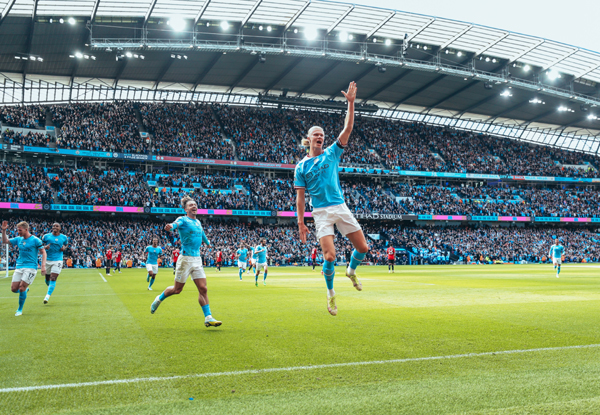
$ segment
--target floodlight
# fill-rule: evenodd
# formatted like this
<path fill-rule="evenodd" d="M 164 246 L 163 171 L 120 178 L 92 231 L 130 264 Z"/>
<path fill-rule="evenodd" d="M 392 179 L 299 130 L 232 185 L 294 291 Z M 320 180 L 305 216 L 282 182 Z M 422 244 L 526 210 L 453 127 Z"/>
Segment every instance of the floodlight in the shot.
<path fill-rule="evenodd" d="M 511 97 L 512 95 L 512 94 L 509 89 L 505 90 L 500 94 L 500 95 L 504 97 Z"/>
<path fill-rule="evenodd" d="M 462 56 L 462 52 L 460 51 L 458 51 L 457 54 L 458 57 L 461 57 Z"/>
<path fill-rule="evenodd" d="M 76 20 L 72 17 L 71 16 L 68 20 L 68 23 L 72 25 L 75 25 L 76 24 Z"/>
<path fill-rule="evenodd" d="M 128 51 L 128 52 L 125 53 L 125 55 L 129 58 L 130 58 L 134 55 L 132 53 Z"/>
<path fill-rule="evenodd" d="M 77 58 L 82 58 L 83 56 L 84 55 L 80 52 L 76 52 L 75 55 Z"/>
<path fill-rule="evenodd" d="M 548 78 L 551 80 L 555 80 L 562 77 L 561 76 L 560 73 L 553 69 L 551 69 L 546 73 Z"/>
<path fill-rule="evenodd" d="M 186 26 L 186 21 L 181 17 L 172 17 L 167 23 L 174 31 L 179 32 L 185 30 Z"/>
<path fill-rule="evenodd" d="M 259 25 L 259 30 L 262 31 L 263 30 L 263 26 L 261 25 Z"/>
<path fill-rule="evenodd" d="M 343 31 L 341 31 L 338 35 L 340 41 L 344 42 L 348 40 L 349 36 L 347 32 Z"/>
<path fill-rule="evenodd" d="M 314 27 L 306 27 L 304 31 L 305 36 L 307 40 L 311 41 L 316 39 L 318 36 L 318 32 L 316 28 Z"/>
<path fill-rule="evenodd" d="M 523 71 L 528 72 L 531 68 L 531 66 L 527 64 L 523 67 Z"/>
<path fill-rule="evenodd" d="M 223 30 L 228 30 L 230 26 L 228 22 L 226 21 L 222 21 L 220 25 L 220 26 L 222 29 Z"/>
<path fill-rule="evenodd" d="M 62 18 L 60 18 L 59 21 L 60 24 L 63 24 L 64 23 L 64 19 Z"/>
<path fill-rule="evenodd" d="M 272 31 L 272 27 L 271 26 L 267 26 L 267 31 L 270 32 Z"/>

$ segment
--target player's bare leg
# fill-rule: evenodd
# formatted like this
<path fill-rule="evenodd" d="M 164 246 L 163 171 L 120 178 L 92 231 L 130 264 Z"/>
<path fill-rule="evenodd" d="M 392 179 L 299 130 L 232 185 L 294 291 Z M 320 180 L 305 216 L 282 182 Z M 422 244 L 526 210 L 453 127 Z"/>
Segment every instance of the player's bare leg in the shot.
<path fill-rule="evenodd" d="M 198 300 L 201 307 L 205 316 L 205 327 L 216 327 L 220 326 L 223 322 L 217 320 L 211 315 L 208 297 L 207 294 L 207 283 L 206 278 L 198 278 L 193 280 L 198 289 L 199 295 Z"/>

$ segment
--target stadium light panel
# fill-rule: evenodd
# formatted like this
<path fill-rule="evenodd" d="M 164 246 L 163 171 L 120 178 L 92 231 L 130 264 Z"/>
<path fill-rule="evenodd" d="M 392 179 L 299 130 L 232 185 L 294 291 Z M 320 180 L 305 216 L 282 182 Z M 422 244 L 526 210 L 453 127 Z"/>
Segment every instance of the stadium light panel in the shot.
<path fill-rule="evenodd" d="M 526 64 L 523 68 L 523 71 L 528 72 L 530 69 L 531 71 L 531 66 L 527 64 L 527 66 Z"/>
<path fill-rule="evenodd" d="M 489 56 L 488 58 L 487 56 L 485 59 L 486 62 L 489 62 L 490 60 Z"/>
<path fill-rule="evenodd" d="M 549 80 L 555 80 L 562 77 L 561 76 L 560 73 L 553 69 L 550 70 L 546 72 L 546 74 Z"/>
<path fill-rule="evenodd" d="M 306 27 L 304 31 L 305 38 L 310 41 L 315 40 L 318 36 L 318 32 L 316 28 L 315 27 L 311 27 L 309 26 L 310 27 Z"/>
<path fill-rule="evenodd" d="M 130 58 L 134 55 L 130 52 L 126 52 L 125 55 L 129 58 Z"/>
<path fill-rule="evenodd" d="M 60 24 L 63 24 L 64 23 L 64 19 L 62 18 L 60 18 L 59 21 Z"/>
<path fill-rule="evenodd" d="M 298 29 L 296 27 L 294 30 L 295 35 L 296 34 L 298 33 Z"/>
<path fill-rule="evenodd" d="M 270 32 L 272 31 L 272 27 L 271 26 L 267 26 L 267 31 Z"/>
<path fill-rule="evenodd" d="M 69 24 L 74 25 L 76 24 L 76 20 L 72 17 L 71 16 L 68 20 Z"/>
<path fill-rule="evenodd" d="M 391 39 L 386 39 L 385 41 L 385 45 L 389 46 L 389 45 L 393 44 L 392 43 Z M 425 46 L 424 49 L 425 50 L 427 50 Z"/>
<path fill-rule="evenodd" d="M 186 26 L 186 21 L 181 17 L 172 17 L 167 23 L 175 32 L 179 32 L 185 30 Z"/>
<path fill-rule="evenodd" d="M 352 34 L 350 34 L 348 38 L 350 39 L 348 40 L 353 40 L 354 38 Z"/>
<path fill-rule="evenodd" d="M 504 97 L 510 97 L 512 96 L 512 92 L 511 94 L 510 90 L 506 90 L 504 91 L 500 94 L 500 95 Z"/>
<path fill-rule="evenodd" d="M 461 57 L 463 55 L 461 51 L 458 51 L 457 54 L 458 57 Z"/>
<path fill-rule="evenodd" d="M 76 52 L 75 55 L 77 58 L 82 58 L 83 56 L 84 55 L 80 52 Z"/>
<path fill-rule="evenodd" d="M 338 36 L 340 40 L 340 41 L 344 42 L 348 40 L 349 36 L 347 32 L 343 31 L 339 33 Z"/>
<path fill-rule="evenodd" d="M 589 114 L 587 118 L 590 120 L 597 120 L 598 118 L 597 116 L 593 114 Z"/>
<path fill-rule="evenodd" d="M 259 25 L 259 30 L 262 31 L 263 30 L 263 26 L 261 25 Z"/>
<path fill-rule="evenodd" d="M 221 29 L 225 31 L 226 30 L 228 30 L 230 26 L 228 22 L 226 21 L 222 21 L 220 25 Z"/>

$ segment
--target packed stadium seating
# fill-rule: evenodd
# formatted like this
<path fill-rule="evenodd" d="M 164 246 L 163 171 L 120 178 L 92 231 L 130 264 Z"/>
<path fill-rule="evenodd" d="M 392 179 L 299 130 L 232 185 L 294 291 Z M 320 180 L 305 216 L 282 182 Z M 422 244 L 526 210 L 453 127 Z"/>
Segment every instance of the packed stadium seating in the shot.
<path fill-rule="evenodd" d="M 586 229 L 558 229 L 546 226 L 533 228 L 495 227 L 426 227 L 395 225 L 381 225 L 372 223 L 363 225 L 365 234 L 379 234 L 381 239 L 369 239 L 370 249 L 366 262 L 382 264 L 386 262 L 385 251 L 388 245 L 406 249 L 412 263 L 449 263 L 451 254 L 472 262 L 489 263 L 499 260 L 505 262 L 540 262 L 547 257 L 549 249 L 555 238 L 559 238 L 566 247 L 565 260 L 569 262 L 600 261 L 600 245 L 598 231 Z M 103 256 L 106 249 L 121 250 L 125 262 L 131 258 L 135 266 L 145 261 L 144 247 L 150 245 L 153 237 L 158 237 L 164 252 L 164 265 L 170 265 L 173 248 L 181 246 L 176 234 L 164 231 L 164 221 L 109 218 L 96 219 L 70 217 L 59 220 L 66 235 L 70 237 L 70 245 L 65 255 L 73 259 L 74 266 L 84 266 Z M 203 247 L 202 255 L 207 265 L 214 265 L 217 250 L 223 250 L 226 265 L 237 266 L 232 257 L 243 242 L 252 246 L 257 246 L 261 238 L 267 238 L 271 263 L 283 265 L 308 263 L 311 249 L 316 243 L 314 232 L 309 234 L 307 244 L 300 243 L 296 225 L 265 225 L 219 221 L 202 218 L 203 226 L 211 243 L 211 247 Z M 8 216 L 11 237 L 16 235 L 16 223 L 21 220 L 28 220 L 33 234 L 40 236 L 51 231 L 53 219 L 28 216 Z M 339 261 L 343 262 L 346 251 L 351 249 L 346 239 L 338 235 L 335 242 Z M 12 250 L 12 262 L 16 259 L 16 251 Z"/>
<path fill-rule="evenodd" d="M 299 146 L 302 137 L 312 125 L 322 126 L 325 131 L 327 143 L 332 143 L 344 126 L 344 114 L 304 110 L 244 107 L 210 104 L 190 104 L 115 102 L 111 103 L 57 105 L 50 107 L 5 107 L 1 109 L 4 126 L 32 124 L 47 109 L 52 115 L 53 123 L 59 128 L 57 144 L 60 148 L 81 149 L 220 159 L 294 164 L 305 156 L 306 150 Z M 342 158 L 342 164 L 347 165 L 396 168 L 400 170 L 580 177 L 598 177 L 599 158 L 593 155 L 540 146 L 531 146 L 525 143 L 502 138 L 428 125 L 362 116 L 357 116 L 354 133 Z M 20 136 L 5 129 L 1 139 L 6 143 L 29 144 L 54 147 L 54 141 L 49 137 L 33 135 Z M 147 141 L 139 136 L 139 119 L 152 136 Z M 233 140 L 235 148 L 227 140 Z"/>

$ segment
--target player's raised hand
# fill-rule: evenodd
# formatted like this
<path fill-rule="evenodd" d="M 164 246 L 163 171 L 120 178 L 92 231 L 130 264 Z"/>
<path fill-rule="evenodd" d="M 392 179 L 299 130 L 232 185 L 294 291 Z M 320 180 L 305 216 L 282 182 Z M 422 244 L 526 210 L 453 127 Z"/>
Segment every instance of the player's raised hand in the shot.
<path fill-rule="evenodd" d="M 341 91 L 343 95 L 344 95 L 348 102 L 354 102 L 356 97 L 357 89 L 356 83 L 353 80 L 349 85 L 348 91 Z"/>
<path fill-rule="evenodd" d="M 6 229 L 7 231 L 8 226 L 8 222 L 6 221 L 2 221 L 2 227 L 1 229 L 5 231 Z"/>
<path fill-rule="evenodd" d="M 173 225 L 169 223 L 170 224 L 165 225 L 165 230 L 167 231 L 171 231 L 173 229 Z"/>
<path fill-rule="evenodd" d="M 310 232 L 307 226 L 303 223 L 299 223 L 298 225 L 299 227 L 299 231 L 300 239 L 302 243 L 306 243 L 307 238 L 307 234 Z"/>

